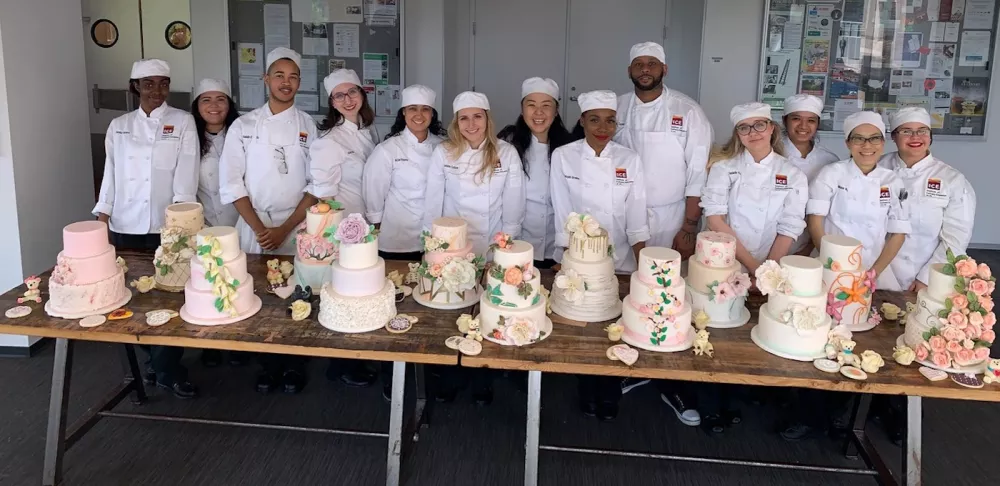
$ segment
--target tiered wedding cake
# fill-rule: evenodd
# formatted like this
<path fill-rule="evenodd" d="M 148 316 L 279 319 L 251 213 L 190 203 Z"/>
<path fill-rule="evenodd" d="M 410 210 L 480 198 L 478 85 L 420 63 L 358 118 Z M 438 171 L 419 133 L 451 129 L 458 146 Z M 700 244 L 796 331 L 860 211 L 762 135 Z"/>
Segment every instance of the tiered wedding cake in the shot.
<path fill-rule="evenodd" d="M 524 241 L 512 241 L 508 235 L 502 234 L 495 238 L 493 260 L 488 269 L 485 291 L 480 300 L 480 313 L 478 317 L 483 335 L 488 339 L 499 344 L 519 346 L 532 343 L 542 339 L 551 333 L 552 325 L 546 314 L 546 299 L 540 292 L 541 284 L 539 272 L 533 267 L 534 250 L 532 245 Z"/>
<path fill-rule="evenodd" d="M 294 260 L 294 270 L 296 278 L 298 284 L 304 287 L 308 286 L 314 289 L 318 289 L 331 280 L 330 264 L 337 257 L 338 249 L 332 234 L 343 217 L 343 211 L 341 206 L 338 202 L 330 200 L 311 206 L 306 214 L 306 218 L 296 231 L 295 239 L 297 251 Z"/>
<path fill-rule="evenodd" d="M 608 321 L 622 314 L 622 302 L 619 296 L 619 283 L 615 273 L 613 253 L 615 248 L 609 243 L 609 236 L 606 230 L 600 227 L 598 222 L 590 216 L 570 212 L 566 224 L 566 230 L 569 234 L 569 246 L 563 254 L 560 270 L 556 277 L 552 293 L 552 312 L 573 320 L 589 322 Z"/>
<path fill-rule="evenodd" d="M 203 229 L 196 234 L 196 256 L 191 259 L 191 277 L 184 289 L 185 302 L 180 311 L 182 319 L 192 324 L 203 325 L 219 325 L 237 322 L 252 316 L 261 309 L 261 300 L 254 292 L 253 279 L 247 270 L 247 255 L 241 250 L 237 231 L 234 227 L 218 226 Z"/>
<path fill-rule="evenodd" d="M 430 233 L 425 232 L 421 237 L 425 252 L 421 264 L 417 270 L 420 277 L 414 299 L 419 303 L 428 307 L 443 309 L 457 309 L 473 305 L 479 299 L 481 292 L 480 280 L 485 266 L 485 259 L 472 253 L 472 246 L 467 237 L 467 223 L 460 218 L 444 217 L 434 219 Z"/>
<path fill-rule="evenodd" d="M 386 276 L 384 259 L 378 256 L 377 231 L 359 213 L 353 213 L 340 221 L 333 236 L 335 242 L 339 247 L 339 257 L 332 263 L 331 281 L 322 286 L 319 322 L 325 327 L 334 331 L 348 333 L 361 333 L 383 328 L 396 314 L 394 285 Z"/>
<path fill-rule="evenodd" d="M 759 310 L 759 324 L 752 329 L 751 338 L 760 347 L 768 352 L 784 358 L 803 361 L 810 361 L 823 357 L 832 321 L 825 311 L 827 296 L 823 286 L 823 267 L 816 259 L 795 255 L 781 258 L 780 265 L 772 260 L 765 261 L 756 271 L 757 285 L 763 295 L 768 295 L 768 302 Z"/>
<path fill-rule="evenodd" d="M 823 276 L 823 284 L 828 293 L 827 312 L 833 319 L 834 325 L 843 324 L 852 332 L 867 331 L 876 326 L 875 322 L 868 323 L 872 294 L 875 289 L 875 280 L 873 271 L 866 271 L 862 261 L 862 247 L 860 241 L 849 237 L 838 235 L 825 235 L 821 241 L 819 260 L 824 267 Z"/>
<path fill-rule="evenodd" d="M 182 292 L 190 277 L 191 266 L 190 261 L 194 254 L 195 236 L 204 226 L 203 206 L 199 203 L 178 203 L 167 206 L 165 213 L 165 223 L 160 233 L 161 239 L 161 245 L 156 249 L 154 260 L 156 288 L 166 291 L 175 292 Z"/>
<path fill-rule="evenodd" d="M 708 231 L 697 234 L 695 254 L 688 260 L 687 281 L 690 287 L 691 307 L 695 312 L 704 311 L 710 319 L 708 326 L 716 328 L 729 328 L 741 326 L 749 321 L 750 315 L 744 304 L 750 285 L 748 274 L 740 272 L 741 265 L 735 258 L 737 240 L 731 235 L 719 232 Z"/>
<path fill-rule="evenodd" d="M 53 317 L 77 318 L 106 313 L 126 304 L 132 296 L 125 284 L 124 270 L 116 264 L 116 251 L 108 242 L 108 228 L 105 223 L 97 221 L 85 221 L 67 225 L 63 230 L 63 251 L 59 253 L 56 264 L 49 281 L 49 298 L 44 310 Z"/>
<path fill-rule="evenodd" d="M 646 247 L 639 252 L 638 270 L 631 275 L 630 292 L 624 301 L 621 321 L 624 327 L 623 341 L 646 350 L 666 352 L 682 351 L 691 347 L 695 336 L 691 326 L 692 309 L 686 303 L 686 284 L 680 273 L 681 255 L 672 249 L 656 247 Z"/>

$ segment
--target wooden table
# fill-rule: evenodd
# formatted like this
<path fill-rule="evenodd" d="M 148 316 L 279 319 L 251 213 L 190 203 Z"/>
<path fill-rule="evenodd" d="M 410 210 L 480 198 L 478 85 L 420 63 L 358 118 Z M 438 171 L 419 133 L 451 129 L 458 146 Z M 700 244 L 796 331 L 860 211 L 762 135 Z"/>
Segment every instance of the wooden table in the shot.
<path fill-rule="evenodd" d="M 150 327 L 145 322 L 144 312 L 162 308 L 179 310 L 183 303 L 183 294 L 158 291 L 142 294 L 134 290 L 132 300 L 126 307 L 135 313 L 129 320 L 110 321 L 96 328 L 82 328 L 77 321 L 47 317 L 41 305 L 31 304 L 33 313 L 21 319 L 9 319 L 0 314 L 0 333 L 56 338 L 55 355 L 43 478 L 43 485 L 58 484 L 61 480 L 63 454 L 103 417 L 141 418 L 344 434 L 388 439 L 387 484 L 399 484 L 401 454 L 410 441 L 403 440 L 404 434 L 415 439 L 427 411 L 423 382 L 423 364 L 458 365 L 457 353 L 444 345 L 445 338 L 456 334 L 455 321 L 462 311 L 440 311 L 421 306 L 410 298 L 397 305 L 398 312 L 418 316 L 419 322 L 406 334 L 392 334 L 382 330 L 361 334 L 344 334 L 327 330 L 314 319 L 320 302 L 316 299 L 312 319 L 295 322 L 286 313 L 288 302 L 265 292 L 266 256 L 248 255 L 248 269 L 254 277 L 255 291 L 263 299 L 263 308 L 257 315 L 235 324 L 208 327 L 188 324 L 177 317 L 161 327 Z M 112 409 L 130 394 L 134 403 L 142 403 L 146 397 L 134 349 L 135 344 L 173 346 L 394 362 L 390 421 L 387 433 L 298 427 L 122 413 Z M 124 383 L 67 429 L 66 414 L 70 381 L 73 344 L 74 340 L 124 343 L 122 357 L 127 371 Z M 129 267 L 128 281 L 153 273 L 152 253 L 121 252 Z M 13 307 L 25 288 L 21 286 L 0 296 L 0 310 Z M 407 262 L 386 262 L 387 271 L 398 270 L 405 275 Z M 43 302 L 48 300 L 47 284 L 50 272 L 43 273 L 42 292 Z M 413 363 L 413 380 L 406 380 L 406 363 Z M 404 407 L 411 410 L 404 418 Z M 405 384 L 412 383 L 407 393 Z"/>
<path fill-rule="evenodd" d="M 891 358 L 896 339 L 904 330 L 897 322 L 886 321 L 871 331 L 854 334 L 855 353 L 870 349 L 884 356 L 887 365 L 864 381 L 853 381 L 841 375 L 821 372 L 810 363 L 787 360 L 770 354 L 757 347 L 750 339 L 750 331 L 756 322 L 757 307 L 765 299 L 759 295 L 751 299 L 752 318 L 748 324 L 736 329 L 710 329 L 716 357 L 695 356 L 692 351 L 673 353 L 657 353 L 640 350 L 640 358 L 632 367 L 607 359 L 606 352 L 611 343 L 603 330 L 608 323 L 592 323 L 583 327 L 555 324 L 552 335 L 539 343 L 519 348 L 487 344 L 479 356 L 461 356 L 461 366 L 529 371 L 525 485 L 537 485 L 538 450 L 562 451 L 703 462 L 777 467 L 829 472 L 848 472 L 875 476 L 884 485 L 898 482 L 865 435 L 864 426 L 871 395 L 907 395 L 907 432 L 904 451 L 905 484 L 920 484 L 921 454 L 921 397 L 986 401 L 1000 401 L 1000 387 L 988 385 L 981 389 L 964 388 L 950 381 L 930 382 L 917 371 L 919 364 L 903 367 Z M 849 454 L 854 454 L 857 446 L 869 469 L 854 469 L 734 460 L 587 449 L 539 444 L 541 377 L 543 372 L 629 377 L 779 387 L 793 387 L 858 393 L 862 394 L 855 407 Z M 906 300 L 915 300 L 915 294 L 879 292 L 875 296 L 875 307 L 887 300 L 903 307 Z M 628 276 L 619 276 L 621 297 L 628 294 Z M 543 272 L 543 282 L 548 289 L 552 278 L 551 272 Z"/>

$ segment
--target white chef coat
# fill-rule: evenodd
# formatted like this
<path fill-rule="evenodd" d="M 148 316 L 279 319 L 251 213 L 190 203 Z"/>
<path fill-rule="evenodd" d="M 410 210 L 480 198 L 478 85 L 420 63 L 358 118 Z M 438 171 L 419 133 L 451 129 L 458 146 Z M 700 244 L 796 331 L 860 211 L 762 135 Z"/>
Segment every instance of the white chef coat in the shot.
<path fill-rule="evenodd" d="M 805 230 L 805 209 L 808 199 L 808 184 L 805 174 L 784 157 L 773 152 L 757 163 L 748 151 L 744 150 L 742 154 L 730 159 L 718 161 L 711 167 L 704 187 L 700 204 L 705 216 L 724 215 L 739 240 L 756 261 L 762 262 L 766 259 L 777 236 L 782 234 L 796 240 Z"/>
<path fill-rule="evenodd" d="M 364 164 L 363 185 L 363 198 L 369 223 L 381 223 L 378 241 L 380 251 L 399 253 L 421 251 L 420 236 L 424 218 L 425 205 L 424 201 L 427 172 L 433 151 L 442 141 L 441 137 L 430 133 L 422 144 L 407 128 L 403 131 L 376 146 Z"/>
<path fill-rule="evenodd" d="M 883 250 L 887 233 L 908 234 L 912 231 L 909 218 L 900 201 L 901 196 L 906 197 L 903 182 L 891 170 L 877 166 L 867 175 L 863 174 L 851 158 L 828 165 L 822 169 L 810 186 L 810 195 L 806 210 L 807 214 L 825 216 L 824 233 L 846 235 L 862 242 L 862 263 L 866 269 L 871 267 Z M 878 278 L 877 287 L 888 290 L 899 290 L 899 285 L 889 265 Z"/>
<path fill-rule="evenodd" d="M 647 243 L 654 246 L 672 247 L 674 237 L 683 225 L 687 197 L 700 197 L 706 177 L 706 166 L 713 139 L 712 127 L 702 109 L 695 101 L 681 93 L 664 87 L 661 97 L 648 103 L 642 103 L 633 92 L 619 96 L 617 114 L 618 127 L 615 141 L 637 152 L 642 160 L 646 189 L 649 225 L 651 237 Z"/>
<path fill-rule="evenodd" d="M 554 214 L 551 202 L 550 191 L 550 173 L 549 144 L 540 143 L 532 134 L 531 142 L 525 153 L 527 177 L 526 186 L 526 209 L 521 238 L 534 246 L 534 259 L 539 261 L 554 258 L 555 248 L 555 237 Z"/>
<path fill-rule="evenodd" d="M 226 130 L 224 129 L 217 134 L 206 133 L 206 143 L 209 144 L 209 149 L 201 158 L 199 181 L 197 196 L 203 207 L 205 220 L 209 226 L 234 226 L 240 216 L 232 204 L 222 204 L 220 193 L 219 163 L 223 148 L 226 134 Z"/>
<path fill-rule="evenodd" d="M 314 194 L 313 179 L 315 170 L 308 157 L 308 151 L 316 136 L 315 122 L 308 114 L 298 108 L 292 107 L 275 115 L 266 104 L 236 120 L 228 131 L 220 162 L 220 196 L 222 204 L 230 204 L 243 197 L 248 197 L 256 213 L 266 227 L 277 227 L 285 222 L 303 198 L 303 193 Z M 241 247 L 245 253 L 265 253 L 257 242 L 255 234 L 241 216 L 237 223 Z M 294 232 L 290 232 L 281 249 L 268 253 L 294 255 Z"/>
<path fill-rule="evenodd" d="M 105 167 L 98 201 L 93 210 L 95 216 L 101 213 L 109 215 L 109 226 L 112 232 L 126 234 L 140 234 L 159 233 L 165 221 L 165 208 L 172 203 L 195 201 L 198 187 L 199 148 L 194 119 L 190 113 L 162 104 L 147 116 L 141 108 L 116 118 L 110 123 L 105 140 Z"/>
<path fill-rule="evenodd" d="M 338 125 L 319 137 L 310 147 L 309 157 L 321 171 L 317 170 L 314 185 L 318 197 L 332 196 L 343 205 L 345 214 L 359 213 L 364 215 L 365 209 L 362 186 L 362 179 L 366 161 L 377 143 L 377 134 L 373 125 L 362 129 L 356 124 L 345 119 Z"/>
<path fill-rule="evenodd" d="M 808 182 L 811 183 L 822 168 L 831 163 L 839 161 L 840 157 L 828 149 L 818 143 L 814 142 L 812 150 L 803 158 L 800 152 L 790 140 L 786 136 L 783 137 L 785 153 L 785 158 L 793 165 L 805 174 Z M 808 243 L 810 239 L 808 231 L 803 231 L 799 238 L 794 242 L 790 250 L 790 254 L 794 254 L 800 250 Z"/>
<path fill-rule="evenodd" d="M 638 269 L 632 246 L 651 238 L 647 218 L 646 187 L 644 181 L 644 165 L 637 153 L 611 140 L 598 157 L 584 138 L 556 149 L 552 154 L 551 169 L 551 196 L 555 219 L 555 245 L 568 248 L 570 235 L 564 230 L 569 213 L 589 214 L 606 230 L 615 249 L 615 268 L 617 273 L 630 273 Z M 557 252 L 557 256 L 561 261 L 561 252 Z"/>
<path fill-rule="evenodd" d="M 907 199 L 902 202 L 909 215 L 912 231 L 907 237 L 897 257 L 890 264 L 901 288 L 908 288 L 916 279 L 927 285 L 930 266 L 935 263 L 946 263 L 946 252 L 949 248 L 957 255 L 965 254 L 972 235 L 976 206 L 976 195 L 972 186 L 961 173 L 949 165 L 929 155 L 908 168 L 895 152 L 883 156 L 878 165 L 894 172 L 902 181 L 908 193 Z"/>
<path fill-rule="evenodd" d="M 434 219 L 441 217 L 461 217 L 468 223 L 468 237 L 476 254 L 481 255 L 485 253 L 494 234 L 502 231 L 517 239 L 520 235 L 525 211 L 525 195 L 524 175 L 520 158 L 515 148 L 507 142 L 500 140 L 497 147 L 500 163 L 492 175 L 483 180 L 476 173 L 482 165 L 482 150 L 469 148 L 456 160 L 451 160 L 444 144 L 438 145 L 433 152 L 427 174 L 425 197 L 424 229 L 429 230 Z"/>

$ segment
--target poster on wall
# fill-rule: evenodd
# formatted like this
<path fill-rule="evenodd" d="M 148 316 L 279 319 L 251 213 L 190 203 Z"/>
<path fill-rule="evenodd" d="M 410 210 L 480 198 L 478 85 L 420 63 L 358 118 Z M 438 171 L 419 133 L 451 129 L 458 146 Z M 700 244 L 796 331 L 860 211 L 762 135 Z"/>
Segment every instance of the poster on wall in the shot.
<path fill-rule="evenodd" d="M 389 76 L 388 71 L 388 54 L 382 53 L 369 53 L 367 52 L 363 54 L 363 74 L 362 79 L 365 84 L 380 85 L 387 85 Z"/>
<path fill-rule="evenodd" d="M 323 23 L 302 23 L 302 54 L 310 56 L 329 56 L 329 39 L 328 35 L 327 24 Z"/>
<path fill-rule="evenodd" d="M 377 108 L 375 116 L 394 117 L 401 107 L 401 89 L 399 85 L 376 85 L 375 87 Z"/>
<path fill-rule="evenodd" d="M 924 85 L 927 90 L 927 95 L 930 100 L 932 107 L 936 108 L 945 109 L 949 108 L 952 100 L 953 82 L 952 78 L 944 79 L 928 78 Z"/>
<path fill-rule="evenodd" d="M 953 91 L 951 105 L 951 114 L 959 116 L 983 116 L 985 112 L 989 81 L 988 78 L 956 78 L 953 84 Z"/>
<path fill-rule="evenodd" d="M 806 39 L 812 38 L 827 39 L 831 38 L 834 20 L 831 15 L 835 10 L 834 6 L 829 4 L 814 4 L 812 3 L 807 5 L 806 14 L 806 30 L 805 35 Z"/>
<path fill-rule="evenodd" d="M 810 39 L 808 38 L 804 40 L 801 68 L 802 72 L 809 73 L 824 73 L 828 71 L 830 67 L 829 58 L 830 60 L 830 41 L 821 39 Z"/>
<path fill-rule="evenodd" d="M 959 62 L 959 66 L 979 67 L 983 67 L 987 66 L 990 47 L 991 31 L 963 31 L 962 37 Z"/>
<path fill-rule="evenodd" d="M 941 44 L 931 43 L 928 58 L 927 68 L 929 77 L 940 78 L 949 78 L 953 76 L 954 72 L 956 44 Z"/>
<path fill-rule="evenodd" d="M 831 71 L 830 82 L 829 95 L 831 99 L 857 99 L 859 91 L 861 77 L 859 73 L 854 70 L 842 68 L 835 68 Z"/>
<path fill-rule="evenodd" d="M 802 74 L 799 88 L 799 92 L 805 94 L 814 95 L 824 100 L 826 96 L 826 90 L 827 76 L 824 74 L 811 74 L 805 73 Z"/>
<path fill-rule="evenodd" d="M 358 24 L 334 24 L 333 28 L 334 38 L 334 50 L 333 55 L 337 57 L 360 57 L 359 38 L 359 28 Z"/>
<path fill-rule="evenodd" d="M 896 35 L 893 42 L 893 48 L 892 63 L 893 67 L 915 68 L 922 66 L 922 55 L 923 33 L 919 32 L 903 32 Z"/>
<path fill-rule="evenodd" d="M 239 76 L 262 76 L 264 72 L 264 51 L 263 44 L 255 43 L 239 43 L 238 48 L 238 72 Z"/>
<path fill-rule="evenodd" d="M 993 29 L 994 4 L 994 0 L 967 0 L 966 5 L 966 9 L 963 24 L 963 29 Z"/>
<path fill-rule="evenodd" d="M 328 0 L 330 7 L 330 22 L 353 23 L 360 23 L 363 21 L 362 0 Z"/>
<path fill-rule="evenodd" d="M 795 94 L 798 87 L 800 50 L 792 49 L 767 54 L 762 83 L 762 101 L 776 107 L 782 107 L 784 99 Z"/>
<path fill-rule="evenodd" d="M 264 16 L 264 38 L 265 52 L 269 52 L 275 48 L 280 47 L 290 47 L 290 22 L 289 5 L 271 4 L 264 4 L 263 12 Z"/>

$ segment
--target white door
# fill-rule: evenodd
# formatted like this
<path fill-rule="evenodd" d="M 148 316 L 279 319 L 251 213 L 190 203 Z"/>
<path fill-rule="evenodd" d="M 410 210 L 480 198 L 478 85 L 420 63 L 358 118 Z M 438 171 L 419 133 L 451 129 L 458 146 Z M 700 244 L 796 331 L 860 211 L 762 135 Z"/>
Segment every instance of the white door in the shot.
<path fill-rule="evenodd" d="M 535 76 L 553 79 L 563 88 L 565 71 L 567 0 L 538 1 L 534 0 L 474 0 L 474 59 L 473 86 L 476 91 L 486 94 L 490 100 L 491 110 L 498 130 L 509 124 L 513 124 L 520 113 L 520 87 L 523 80 Z"/>
<path fill-rule="evenodd" d="M 193 71 L 193 38 L 191 45 L 184 49 L 176 49 L 167 42 L 167 28 L 173 25 L 178 33 L 185 24 L 190 29 L 191 21 L 190 2 L 181 0 L 141 0 L 142 7 L 143 57 L 161 59 L 169 63 L 171 70 L 171 84 L 170 88 L 172 93 L 191 93 L 195 83 Z M 171 103 L 174 107 L 185 110 L 189 110 L 191 105 L 181 106 Z M 176 37 L 174 41 L 181 42 Z"/>
<path fill-rule="evenodd" d="M 125 113 L 128 107 L 128 84 L 132 63 L 142 57 L 141 44 L 139 4 L 138 0 L 83 0 L 85 55 L 90 106 L 90 125 L 92 134 L 103 139 L 111 120 Z M 109 47 L 102 47 L 98 42 L 106 44 L 113 42 Z M 95 176 L 99 177 L 99 172 L 95 170 Z M 95 94 L 98 99 L 95 105 Z"/>

